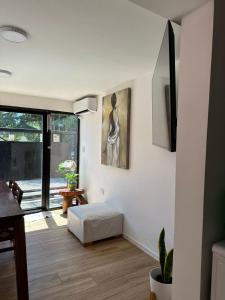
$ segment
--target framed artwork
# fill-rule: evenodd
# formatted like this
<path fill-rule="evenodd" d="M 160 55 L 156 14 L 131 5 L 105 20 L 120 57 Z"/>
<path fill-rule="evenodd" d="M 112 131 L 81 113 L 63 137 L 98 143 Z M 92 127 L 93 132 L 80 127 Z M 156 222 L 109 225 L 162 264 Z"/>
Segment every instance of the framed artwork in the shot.
<path fill-rule="evenodd" d="M 130 133 L 130 118 L 131 96 L 131 88 L 127 88 L 109 95 L 103 97 L 102 108 L 102 137 L 101 158 L 102 164 L 125 169 L 129 169 L 129 155 Z"/>

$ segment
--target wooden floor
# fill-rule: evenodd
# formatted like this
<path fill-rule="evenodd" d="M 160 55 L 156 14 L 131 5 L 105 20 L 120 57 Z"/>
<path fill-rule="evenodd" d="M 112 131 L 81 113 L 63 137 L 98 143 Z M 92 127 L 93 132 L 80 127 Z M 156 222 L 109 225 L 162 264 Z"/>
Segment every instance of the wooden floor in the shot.
<path fill-rule="evenodd" d="M 79 242 L 72 234 L 68 232 L 65 225 L 67 220 L 60 215 L 61 211 L 57 211 L 50 214 L 49 218 L 28 216 L 26 219 L 28 268 L 30 300 L 39 300 L 43 299 L 52 300 L 100 300 L 104 299 L 121 300 L 125 299 L 134 300 L 145 300 L 149 299 L 149 281 L 148 276 L 149 270 L 157 264 L 156 261 L 122 238 L 116 238 L 103 241 L 95 244 L 84 249 Z M 0 300 L 12 300 L 16 299 L 16 291 L 13 253 L 8 252 L 0 254 Z"/>

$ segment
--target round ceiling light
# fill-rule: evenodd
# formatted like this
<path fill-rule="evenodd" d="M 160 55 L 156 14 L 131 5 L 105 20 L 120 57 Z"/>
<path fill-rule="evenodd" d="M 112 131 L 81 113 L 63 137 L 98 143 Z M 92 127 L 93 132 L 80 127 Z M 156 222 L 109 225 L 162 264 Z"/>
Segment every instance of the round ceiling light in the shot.
<path fill-rule="evenodd" d="M 0 69 L 0 78 L 8 78 L 12 76 L 12 73 L 11 72 L 6 70 Z"/>
<path fill-rule="evenodd" d="M 3 26 L 1 27 L 0 28 L 0 33 L 1 37 L 8 41 L 15 43 L 21 43 L 27 40 L 28 36 L 27 32 L 22 29 L 16 27 L 10 26 Z"/>

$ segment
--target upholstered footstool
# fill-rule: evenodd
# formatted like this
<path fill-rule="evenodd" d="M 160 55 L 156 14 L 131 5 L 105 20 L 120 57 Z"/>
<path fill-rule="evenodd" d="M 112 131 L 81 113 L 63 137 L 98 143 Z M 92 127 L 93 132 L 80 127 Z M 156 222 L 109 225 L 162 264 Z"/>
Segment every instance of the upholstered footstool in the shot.
<path fill-rule="evenodd" d="M 79 206 L 70 207 L 68 210 L 68 227 L 69 231 L 73 233 L 80 241 L 84 245 L 86 245 L 94 241 L 95 241 L 115 236 L 121 235 L 123 230 L 123 215 L 119 212 L 111 208 L 108 204 L 104 203 L 95 203 Z"/>

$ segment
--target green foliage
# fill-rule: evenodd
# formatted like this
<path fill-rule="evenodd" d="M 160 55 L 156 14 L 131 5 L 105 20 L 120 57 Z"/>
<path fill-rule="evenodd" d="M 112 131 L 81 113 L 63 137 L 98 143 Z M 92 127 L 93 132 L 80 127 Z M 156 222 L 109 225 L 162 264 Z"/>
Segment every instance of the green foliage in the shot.
<path fill-rule="evenodd" d="M 161 271 L 161 279 L 163 283 L 170 283 L 172 282 L 172 278 L 173 260 L 173 249 L 168 252 L 168 255 L 167 252 L 165 244 L 165 232 L 164 227 L 160 233 L 158 245 L 159 249 L 159 256 Z"/>
<path fill-rule="evenodd" d="M 13 141 L 17 141 L 40 142 L 41 138 L 42 128 L 42 116 L 37 114 L 24 113 L 18 112 L 12 112 L 2 111 L 0 114 L 0 140 L 3 141 L 3 140 L 8 141 L 9 139 L 9 133 L 14 135 Z M 69 144 L 73 147 L 76 142 L 78 127 L 78 119 L 74 115 L 62 114 L 51 114 L 51 122 L 52 132 L 56 132 L 61 133 L 61 142 Z"/>
<path fill-rule="evenodd" d="M 171 249 L 166 257 L 165 261 L 164 272 L 164 282 L 166 283 L 170 283 L 172 278 L 172 274 L 173 262 L 173 249 Z"/>
<path fill-rule="evenodd" d="M 64 163 L 68 161 L 65 161 L 61 162 L 58 166 L 58 173 L 62 176 L 67 180 L 68 184 L 71 183 L 76 183 L 77 181 L 77 177 L 78 179 L 79 174 L 75 173 L 75 171 L 76 167 L 72 166 L 72 168 L 68 168 L 68 167 L 69 166 Z M 75 163 L 73 160 L 72 162 L 75 164 Z"/>
<path fill-rule="evenodd" d="M 0 112 L 0 127 L 4 128 L 21 129 L 32 129 L 41 130 L 42 128 L 42 119 L 40 115 L 30 114 L 26 113 L 8 112 L 3 112 Z"/>
<path fill-rule="evenodd" d="M 2 111 L 1 113 L 0 111 L 0 126 L 1 130 L 0 135 L 2 140 L 4 140 L 8 141 L 9 135 L 11 132 L 14 136 L 14 141 L 21 141 L 21 138 L 26 138 L 24 139 L 30 142 L 40 142 L 40 136 L 42 128 L 42 117 L 39 115 L 25 113 L 11 112 L 6 112 Z M 12 130 L 10 132 L 6 130 L 5 132 L 4 129 L 10 129 Z M 22 132 L 21 129 L 25 129 Z M 20 131 L 16 130 L 20 129 Z"/>
<path fill-rule="evenodd" d="M 66 173 L 65 176 L 64 176 L 68 183 L 76 183 L 77 179 L 79 175 L 74 173 Z"/>
<path fill-rule="evenodd" d="M 61 114 L 56 113 L 51 115 L 51 120 L 52 130 L 58 131 L 75 132 L 77 131 L 78 123 L 77 118 L 75 115 Z"/>
<path fill-rule="evenodd" d="M 164 269 L 166 257 L 167 256 L 165 242 L 165 232 L 164 228 L 163 228 L 160 234 L 159 239 L 158 245 L 159 249 L 159 259 L 161 268 L 162 278 L 164 278 Z"/>
<path fill-rule="evenodd" d="M 65 177 L 65 175 L 67 172 L 66 168 L 64 166 L 64 162 L 61 162 L 58 166 L 57 172 L 62 176 Z"/>

